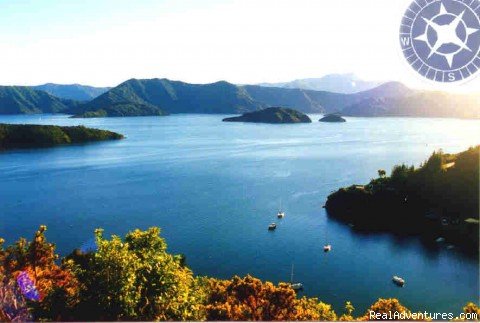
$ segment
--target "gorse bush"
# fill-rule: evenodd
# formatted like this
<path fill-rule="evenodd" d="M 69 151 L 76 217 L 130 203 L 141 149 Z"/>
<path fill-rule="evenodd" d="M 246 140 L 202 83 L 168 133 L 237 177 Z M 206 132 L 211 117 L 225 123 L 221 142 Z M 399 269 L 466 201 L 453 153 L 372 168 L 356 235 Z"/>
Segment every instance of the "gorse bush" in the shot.
<path fill-rule="evenodd" d="M 207 320 L 217 320 L 226 321 L 230 320 L 251 321 L 292 321 L 303 320 L 307 321 L 318 320 L 336 320 L 336 315 L 329 305 L 319 302 L 314 298 L 305 298 L 297 299 L 295 292 L 287 283 L 280 283 L 277 287 L 269 282 L 264 283 L 254 277 L 248 276 L 241 278 L 236 276 L 229 280 L 218 280 L 213 278 L 209 280 L 209 289 L 207 305 L 206 306 Z"/>
<path fill-rule="evenodd" d="M 154 227 L 145 231 L 135 230 L 129 233 L 123 238 L 113 235 L 107 240 L 100 229 L 95 232 L 97 250 L 83 252 L 78 249 L 60 261 L 55 253 L 55 246 L 45 240 L 46 227 L 41 226 L 30 243 L 25 238 L 6 248 L 0 238 L 0 321 L 56 320 L 96 321 L 115 320 L 129 321 L 184 320 L 261 320 L 268 321 L 277 320 L 300 321 L 335 320 L 352 321 L 354 308 L 350 301 L 345 304 L 345 313 L 338 318 L 331 306 L 314 298 L 298 297 L 288 284 L 282 283 L 276 285 L 248 276 L 242 278 L 236 276 L 229 280 L 201 277 L 196 277 L 185 265 L 185 257 L 168 254 L 165 240 L 160 237 L 160 229 Z M 391 311 L 411 312 L 395 299 L 379 299 L 359 320 L 366 320 L 370 310 L 380 313 Z M 478 305 L 469 302 L 464 308 L 464 313 L 479 313 Z"/>
<path fill-rule="evenodd" d="M 97 252 L 84 254 L 77 251 L 69 258 L 76 266 L 75 273 L 82 283 L 80 294 L 82 301 L 78 306 L 80 319 L 90 320 L 199 320 L 204 318 L 200 309 L 204 295 L 200 279 L 195 278 L 189 269 L 181 265 L 182 258 L 166 253 L 166 242 L 159 236 L 160 228 L 151 228 L 146 231 L 136 230 L 127 234 L 124 240 L 117 236 L 112 236 L 110 240 L 104 239 L 102 230 L 96 230 Z"/>

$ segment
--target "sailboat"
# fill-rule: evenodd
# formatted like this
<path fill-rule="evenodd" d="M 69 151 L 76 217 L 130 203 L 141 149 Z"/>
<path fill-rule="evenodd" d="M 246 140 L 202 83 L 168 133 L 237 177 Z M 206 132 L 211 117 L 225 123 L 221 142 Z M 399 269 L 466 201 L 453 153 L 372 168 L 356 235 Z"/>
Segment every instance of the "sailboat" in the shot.
<path fill-rule="evenodd" d="M 284 217 L 285 216 L 285 212 L 282 211 L 282 206 L 280 202 L 280 208 L 277 214 L 277 218 L 279 218 L 279 219 Z"/>
<path fill-rule="evenodd" d="M 301 283 L 293 283 L 293 276 L 294 266 L 292 262 L 291 274 L 290 285 L 292 289 L 296 291 L 303 290 L 303 284 Z"/>

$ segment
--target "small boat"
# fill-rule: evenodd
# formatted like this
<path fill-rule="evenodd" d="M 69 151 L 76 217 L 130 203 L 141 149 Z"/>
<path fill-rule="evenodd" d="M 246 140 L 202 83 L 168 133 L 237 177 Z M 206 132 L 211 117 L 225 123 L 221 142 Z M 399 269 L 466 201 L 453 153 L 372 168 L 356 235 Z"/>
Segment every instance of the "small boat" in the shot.
<path fill-rule="evenodd" d="M 303 284 L 301 283 L 293 283 L 293 274 L 294 266 L 292 262 L 291 273 L 290 286 L 293 290 L 298 291 L 303 290 Z"/>
<path fill-rule="evenodd" d="M 291 288 L 296 291 L 303 290 L 303 284 L 301 283 L 294 283 L 290 285 Z"/>
<path fill-rule="evenodd" d="M 268 230 L 275 230 L 277 225 L 275 224 L 277 223 L 272 223 L 268 226 Z"/>
<path fill-rule="evenodd" d="M 405 283 L 405 280 L 402 278 L 397 276 L 393 276 L 392 281 L 398 286 L 403 287 Z"/>
<path fill-rule="evenodd" d="M 323 248 L 324 252 L 328 252 L 331 251 L 332 248 L 331 245 L 325 245 Z"/>
<path fill-rule="evenodd" d="M 280 206 L 279 210 L 277 214 L 277 218 L 280 218 L 278 219 L 285 217 L 285 212 L 282 211 L 282 204 L 280 201 Z"/>

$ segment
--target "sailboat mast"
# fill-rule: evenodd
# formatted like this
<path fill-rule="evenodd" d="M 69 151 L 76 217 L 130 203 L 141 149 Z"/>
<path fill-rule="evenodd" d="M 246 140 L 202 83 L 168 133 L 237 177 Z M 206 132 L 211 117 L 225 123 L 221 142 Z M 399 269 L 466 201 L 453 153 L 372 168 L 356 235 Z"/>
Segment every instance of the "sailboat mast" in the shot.
<path fill-rule="evenodd" d="M 294 265 L 292 262 L 291 273 L 291 277 L 290 282 L 292 285 L 293 281 L 293 277 Z"/>

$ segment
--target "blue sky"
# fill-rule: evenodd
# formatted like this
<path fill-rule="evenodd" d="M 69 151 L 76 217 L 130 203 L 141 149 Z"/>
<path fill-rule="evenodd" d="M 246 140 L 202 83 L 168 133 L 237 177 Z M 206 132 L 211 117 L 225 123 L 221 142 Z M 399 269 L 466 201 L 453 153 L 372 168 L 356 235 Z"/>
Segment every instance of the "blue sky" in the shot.
<path fill-rule="evenodd" d="M 189 82 L 204 83 L 225 80 L 236 83 L 276 82 L 311 77 L 320 77 L 326 74 L 352 72 L 365 79 L 376 80 L 399 80 L 411 86 L 433 89 L 451 89 L 423 81 L 405 64 L 397 42 L 399 25 L 403 12 L 409 4 L 410 0 L 295 0 L 257 0 L 161 1 L 139 0 L 135 1 L 107 0 L 56 1 L 52 0 L 0 0 L 0 85 L 34 85 L 48 82 L 88 84 L 98 86 L 112 86 L 132 77 L 139 78 L 165 77 Z M 452 89 L 457 90 L 475 90 L 480 88 L 480 78 Z"/>

